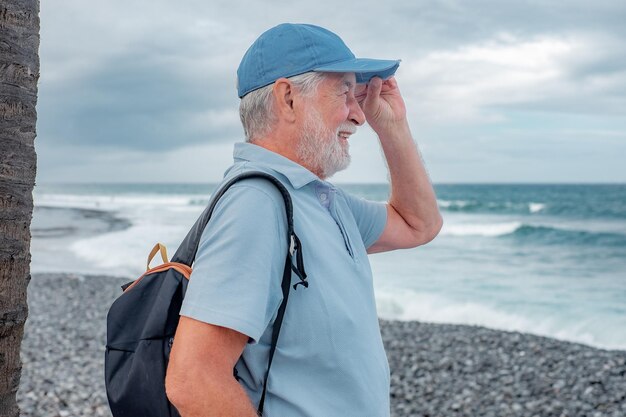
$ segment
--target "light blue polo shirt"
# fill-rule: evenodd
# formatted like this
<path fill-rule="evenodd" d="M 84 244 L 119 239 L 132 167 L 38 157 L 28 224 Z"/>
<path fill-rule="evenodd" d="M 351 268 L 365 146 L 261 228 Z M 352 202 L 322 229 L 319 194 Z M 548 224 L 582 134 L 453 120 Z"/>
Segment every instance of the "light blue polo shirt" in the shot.
<path fill-rule="evenodd" d="M 282 182 L 290 193 L 294 208 L 294 228 L 302 243 L 305 267 L 310 287 L 298 286 L 291 290 L 269 378 L 264 415 L 271 417 L 384 417 L 390 415 L 389 392 L 389 368 L 380 333 L 373 289 L 372 274 L 366 251 L 380 236 L 386 224 L 386 204 L 359 199 L 320 179 L 308 170 L 280 155 L 253 144 L 237 143 L 234 150 L 234 165 L 226 172 L 225 180 L 245 171 L 258 170 L 272 174 Z M 220 200 L 202 237 L 181 314 L 205 322 L 233 329 L 250 337 L 236 368 L 241 381 L 256 409 L 261 396 L 271 342 L 272 326 L 282 299 L 281 284 L 286 253 L 286 218 L 282 196 L 272 183 L 261 179 L 248 179 L 234 185 Z M 292 285 L 300 280 L 292 273 Z"/>

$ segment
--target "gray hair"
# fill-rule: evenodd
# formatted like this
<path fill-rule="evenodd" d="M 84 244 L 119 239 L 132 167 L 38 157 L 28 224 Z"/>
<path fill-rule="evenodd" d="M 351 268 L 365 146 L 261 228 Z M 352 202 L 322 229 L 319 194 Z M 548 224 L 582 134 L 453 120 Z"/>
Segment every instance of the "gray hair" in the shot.
<path fill-rule="evenodd" d="M 273 83 L 246 94 L 241 100 L 239 110 L 240 118 L 244 129 L 246 142 L 252 142 L 261 138 L 267 135 L 275 121 L 275 117 L 272 112 L 274 100 L 272 92 L 273 90 Z M 311 96 L 315 94 L 320 83 L 324 78 L 324 73 L 316 72 L 308 72 L 303 74 L 298 75 L 288 78 L 297 89 L 305 96 Z"/>

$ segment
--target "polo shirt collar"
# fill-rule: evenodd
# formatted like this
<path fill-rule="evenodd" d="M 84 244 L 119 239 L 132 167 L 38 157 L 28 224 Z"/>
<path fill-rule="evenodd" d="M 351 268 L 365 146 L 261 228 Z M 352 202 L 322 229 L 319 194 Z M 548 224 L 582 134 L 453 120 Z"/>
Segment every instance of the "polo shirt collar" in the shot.
<path fill-rule="evenodd" d="M 321 181 L 320 178 L 307 169 L 302 166 L 279 154 L 257 145 L 245 142 L 235 143 L 233 155 L 235 162 L 242 161 L 246 161 L 265 166 L 285 176 L 292 185 L 294 189 L 298 189 L 314 181 Z"/>

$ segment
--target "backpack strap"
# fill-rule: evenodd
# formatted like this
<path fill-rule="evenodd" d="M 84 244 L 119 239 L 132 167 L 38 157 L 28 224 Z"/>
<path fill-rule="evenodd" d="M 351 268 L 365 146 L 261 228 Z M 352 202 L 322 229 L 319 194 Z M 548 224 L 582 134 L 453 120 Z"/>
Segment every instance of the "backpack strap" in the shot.
<path fill-rule="evenodd" d="M 283 298 L 274 323 L 267 371 L 264 379 L 263 390 L 258 408 L 258 414 L 262 417 L 269 374 L 279 335 L 290 291 L 291 277 L 292 270 L 301 280 L 293 286 L 296 290 L 298 283 L 308 288 L 307 276 L 304 267 L 301 243 L 294 231 L 293 222 L 293 207 L 289 192 L 281 182 L 270 174 L 258 171 L 250 171 L 236 176 L 223 185 L 213 196 L 209 205 L 200 216 L 179 247 L 171 261 L 191 266 L 195 259 L 201 236 L 219 200 L 232 185 L 241 180 L 251 178 L 262 178 L 270 181 L 277 187 L 283 196 L 287 217 L 287 241 L 288 247 L 281 286 Z M 297 264 L 294 265 L 292 259 L 295 255 Z"/>

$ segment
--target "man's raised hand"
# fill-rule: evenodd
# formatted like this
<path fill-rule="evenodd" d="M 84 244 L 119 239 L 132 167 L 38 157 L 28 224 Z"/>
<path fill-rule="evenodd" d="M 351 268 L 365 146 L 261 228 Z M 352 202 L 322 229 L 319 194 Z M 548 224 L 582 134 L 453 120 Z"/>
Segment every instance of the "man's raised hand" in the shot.
<path fill-rule="evenodd" d="M 373 77 L 368 84 L 358 85 L 355 96 L 365 115 L 368 123 L 379 136 L 386 136 L 392 133 L 406 124 L 406 108 L 402 97 L 399 90 L 397 82 L 394 77 L 384 81 L 378 77 Z"/>

